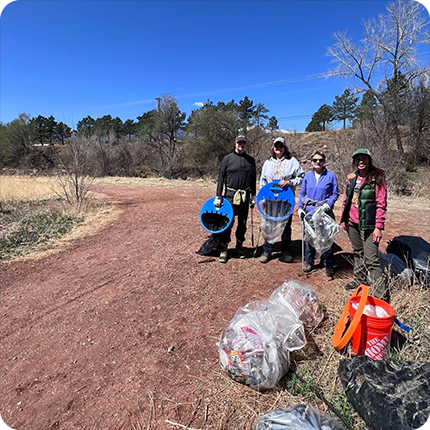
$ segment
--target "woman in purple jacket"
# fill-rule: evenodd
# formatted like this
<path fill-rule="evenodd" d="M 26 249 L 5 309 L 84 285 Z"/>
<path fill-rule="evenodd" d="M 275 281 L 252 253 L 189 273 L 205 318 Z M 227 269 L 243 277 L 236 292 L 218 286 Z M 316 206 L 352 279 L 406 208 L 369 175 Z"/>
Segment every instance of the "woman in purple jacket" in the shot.
<path fill-rule="evenodd" d="M 305 176 L 301 187 L 298 204 L 298 214 L 301 220 L 302 220 L 306 213 L 309 212 L 319 206 L 323 207 L 326 213 L 334 219 L 333 207 L 339 195 L 336 175 L 325 168 L 325 164 L 326 158 L 324 153 L 317 151 L 311 156 L 312 169 Z M 304 272 L 309 272 L 313 270 L 314 264 L 315 249 L 306 242 L 305 249 L 306 263 L 304 268 Z M 324 263 L 327 276 L 333 276 L 334 272 L 333 265 L 334 261 L 332 248 L 331 248 L 323 254 Z"/>

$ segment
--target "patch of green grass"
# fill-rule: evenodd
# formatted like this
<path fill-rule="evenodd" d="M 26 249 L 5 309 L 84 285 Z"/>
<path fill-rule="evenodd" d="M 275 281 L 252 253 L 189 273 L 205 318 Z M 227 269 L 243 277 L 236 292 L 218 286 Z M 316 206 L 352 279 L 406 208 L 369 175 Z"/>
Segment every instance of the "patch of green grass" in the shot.
<path fill-rule="evenodd" d="M 318 385 L 310 377 L 304 376 L 303 378 L 304 382 L 298 378 L 295 373 L 289 373 L 286 378 L 285 382 L 286 384 L 286 388 L 291 395 L 296 396 L 301 395 L 305 399 L 309 399 L 314 397 L 313 389 L 319 389 Z"/>
<path fill-rule="evenodd" d="M 343 392 L 337 391 L 330 400 L 330 402 L 332 405 L 350 425 L 357 430 L 366 429 L 365 423 L 357 421 L 357 414 L 354 408 L 347 398 L 346 394 Z M 339 420 L 340 424 L 343 423 Z"/>
<path fill-rule="evenodd" d="M 14 202 L 4 203 L 0 208 L 0 260 L 7 260 L 14 257 L 26 254 L 35 250 L 45 249 L 49 241 L 60 237 L 71 231 L 74 225 L 82 221 L 82 217 L 66 213 L 64 213 L 56 200 L 44 200 L 42 201 Z"/>
<path fill-rule="evenodd" d="M 288 392 L 295 397 L 299 397 L 298 401 L 311 404 L 321 402 L 327 403 L 322 399 L 324 398 L 333 406 L 342 417 L 346 421 L 352 426 L 356 425 L 357 415 L 353 407 L 349 402 L 344 392 L 336 391 L 328 396 L 323 392 L 327 391 L 320 384 L 316 383 L 311 375 L 305 375 L 300 377 L 295 373 L 289 373 L 285 379 L 285 387 Z M 343 423 L 338 416 L 332 411 L 330 411 L 330 416 L 341 424 Z M 358 429 L 362 427 L 360 427 L 353 427 Z"/>

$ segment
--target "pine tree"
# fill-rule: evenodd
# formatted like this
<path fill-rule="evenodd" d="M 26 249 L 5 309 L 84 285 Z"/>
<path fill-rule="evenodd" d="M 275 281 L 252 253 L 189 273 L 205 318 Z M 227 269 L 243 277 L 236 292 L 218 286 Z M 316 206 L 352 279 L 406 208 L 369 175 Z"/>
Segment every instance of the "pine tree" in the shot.
<path fill-rule="evenodd" d="M 343 129 L 347 128 L 346 127 L 346 121 L 354 119 L 356 115 L 357 107 L 357 103 L 359 98 L 354 96 L 355 95 L 351 93 L 350 89 L 346 89 L 341 96 L 336 96 L 335 101 L 332 106 L 332 110 L 333 120 L 343 121 Z"/>

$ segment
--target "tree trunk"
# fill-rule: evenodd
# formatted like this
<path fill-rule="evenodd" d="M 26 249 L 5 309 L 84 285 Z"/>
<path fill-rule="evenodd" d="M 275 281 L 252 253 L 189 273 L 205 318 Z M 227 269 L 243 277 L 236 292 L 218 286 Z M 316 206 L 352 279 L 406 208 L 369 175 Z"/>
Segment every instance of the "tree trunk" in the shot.
<path fill-rule="evenodd" d="M 398 125 L 395 125 L 394 128 L 395 136 L 396 140 L 397 150 L 402 161 L 405 161 L 405 154 L 404 149 L 402 143 L 401 137 L 400 130 Z"/>

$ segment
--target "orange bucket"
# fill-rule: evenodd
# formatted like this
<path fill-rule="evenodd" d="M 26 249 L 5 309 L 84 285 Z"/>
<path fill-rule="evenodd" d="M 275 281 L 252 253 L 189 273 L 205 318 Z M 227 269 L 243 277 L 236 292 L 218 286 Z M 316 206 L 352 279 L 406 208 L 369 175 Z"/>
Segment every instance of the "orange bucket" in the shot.
<path fill-rule="evenodd" d="M 382 317 L 370 316 L 362 314 L 360 320 L 356 329 L 352 335 L 351 342 L 351 348 L 353 353 L 360 356 L 365 355 L 370 357 L 374 360 L 384 360 L 387 347 L 390 343 L 392 328 L 394 321 L 394 310 L 389 304 L 382 300 L 369 296 L 368 297 L 365 305 L 370 305 L 377 306 L 385 310 L 389 317 Z M 352 304 L 358 305 L 360 297 L 352 297 L 349 301 L 349 313 L 351 318 L 354 318 L 356 311 Z"/>
<path fill-rule="evenodd" d="M 368 296 L 368 288 L 364 285 L 360 285 L 353 293 L 345 307 L 336 326 L 332 341 L 333 347 L 340 351 L 351 339 L 351 346 L 352 352 L 356 355 L 365 355 L 370 357 L 375 360 L 380 360 L 385 359 L 386 349 L 390 342 L 392 328 L 394 321 L 394 310 L 389 304 L 382 300 Z M 380 307 L 386 311 L 389 317 L 375 317 L 369 316 L 362 314 L 366 305 L 371 305 Z M 361 296 L 357 295 L 361 292 Z M 356 309 L 352 306 L 355 305 Z"/>

